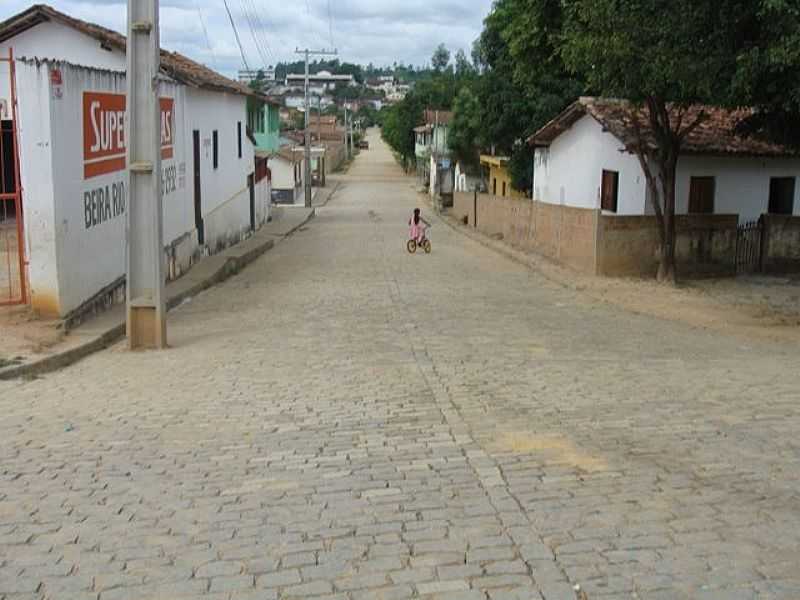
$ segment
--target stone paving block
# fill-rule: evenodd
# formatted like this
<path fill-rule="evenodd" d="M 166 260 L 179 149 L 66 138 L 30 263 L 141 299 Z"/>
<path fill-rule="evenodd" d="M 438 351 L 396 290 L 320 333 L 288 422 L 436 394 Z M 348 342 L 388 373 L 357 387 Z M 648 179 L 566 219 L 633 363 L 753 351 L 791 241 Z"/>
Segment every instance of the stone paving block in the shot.
<path fill-rule="evenodd" d="M 258 589 L 282 587 L 301 583 L 300 571 L 296 569 L 290 569 L 269 573 L 256 577 L 255 584 Z"/>
<path fill-rule="evenodd" d="M 468 582 L 464 580 L 442 580 L 428 583 L 420 583 L 416 585 L 417 592 L 421 595 L 435 594 L 439 594 L 447 592 L 456 592 L 470 589 L 470 586 Z"/>
<path fill-rule="evenodd" d="M 407 585 L 396 585 L 394 586 L 377 588 L 373 588 L 367 591 L 355 591 L 351 594 L 352 600 L 404 600 L 414 597 L 413 589 Z"/>

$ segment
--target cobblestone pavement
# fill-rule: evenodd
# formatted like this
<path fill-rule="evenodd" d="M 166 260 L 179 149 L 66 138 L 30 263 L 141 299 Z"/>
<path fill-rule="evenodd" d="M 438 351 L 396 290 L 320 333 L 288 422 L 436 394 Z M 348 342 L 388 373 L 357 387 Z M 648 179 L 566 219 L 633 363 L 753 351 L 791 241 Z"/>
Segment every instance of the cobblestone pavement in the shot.
<path fill-rule="evenodd" d="M 416 200 L 412 181 L 402 176 L 383 145 L 374 137 L 332 202 L 306 227 L 239 275 L 170 314 L 170 351 L 130 354 L 118 346 L 57 374 L 28 382 L 0 382 L 0 600 L 127 600 L 323 598 L 342 600 L 422 598 L 448 600 L 574 599 L 572 586 L 579 582 L 590 599 L 800 599 L 800 413 L 797 347 L 753 344 L 591 303 L 434 222 L 432 255 L 408 255 L 404 249 L 407 217 Z"/>

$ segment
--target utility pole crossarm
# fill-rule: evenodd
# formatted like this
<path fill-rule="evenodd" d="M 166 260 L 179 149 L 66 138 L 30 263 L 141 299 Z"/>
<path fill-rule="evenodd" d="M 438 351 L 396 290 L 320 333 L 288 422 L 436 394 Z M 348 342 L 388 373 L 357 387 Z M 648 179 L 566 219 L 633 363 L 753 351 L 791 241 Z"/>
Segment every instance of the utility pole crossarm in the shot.
<path fill-rule="evenodd" d="M 305 110 L 304 121 L 305 129 L 304 134 L 305 156 L 304 177 L 305 207 L 309 209 L 312 205 L 311 166 L 310 122 L 309 87 L 309 56 L 320 56 L 337 55 L 338 51 L 334 49 L 329 50 L 325 49 L 318 50 L 304 49 L 297 48 L 295 53 L 304 55 L 305 61 L 304 94 L 304 106 Z"/>

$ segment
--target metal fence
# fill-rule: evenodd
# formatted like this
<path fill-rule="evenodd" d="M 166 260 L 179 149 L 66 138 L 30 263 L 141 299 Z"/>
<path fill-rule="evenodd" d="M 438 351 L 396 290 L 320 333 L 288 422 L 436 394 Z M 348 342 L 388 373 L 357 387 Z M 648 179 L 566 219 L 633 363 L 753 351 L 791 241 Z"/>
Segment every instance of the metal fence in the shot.
<path fill-rule="evenodd" d="M 736 267 L 737 273 L 749 273 L 760 272 L 762 269 L 762 242 L 764 234 L 763 220 L 751 221 L 739 226 L 737 230 L 736 259 Z"/>

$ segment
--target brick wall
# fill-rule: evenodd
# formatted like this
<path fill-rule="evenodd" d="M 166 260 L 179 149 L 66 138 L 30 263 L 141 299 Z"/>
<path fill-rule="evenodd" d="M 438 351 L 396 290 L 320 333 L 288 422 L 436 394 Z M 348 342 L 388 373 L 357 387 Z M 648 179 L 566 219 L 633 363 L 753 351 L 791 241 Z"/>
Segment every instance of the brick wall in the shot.
<path fill-rule="evenodd" d="M 654 277 L 658 266 L 659 238 L 654 216 L 623 216 L 603 215 L 597 210 L 569 207 L 516 198 L 507 198 L 477 194 L 478 231 L 491 236 L 501 236 L 506 243 L 523 250 L 538 252 L 580 272 L 609 276 L 635 276 Z M 736 239 L 738 220 L 737 215 L 681 215 L 676 219 L 677 239 L 676 253 L 679 275 L 687 277 L 710 276 L 726 276 L 735 274 Z M 470 226 L 474 225 L 474 198 L 472 193 L 456 192 L 451 214 L 460 220 L 466 217 Z M 800 217 L 794 225 L 785 226 L 773 244 L 776 260 L 783 246 L 799 247 L 793 236 L 800 236 Z M 800 270 L 800 249 L 794 255 Z"/>
<path fill-rule="evenodd" d="M 764 225 L 763 265 L 765 273 L 800 272 L 800 216 L 763 215 Z"/>
<path fill-rule="evenodd" d="M 735 275 L 736 270 L 735 262 L 738 215 L 678 215 L 676 219 L 676 257 L 679 276 L 690 277 Z M 609 276 L 656 276 L 660 243 L 655 216 L 618 216 L 602 215 L 599 220 L 597 274 Z"/>
<path fill-rule="evenodd" d="M 554 259 L 565 265 L 582 272 L 595 273 L 595 258 L 594 254 L 597 211 L 542 203 L 523 198 L 502 197 L 483 194 L 477 195 L 478 230 L 490 236 L 501 236 L 506 243 L 523 250 L 536 252 Z M 474 197 L 472 193 L 456 192 L 454 199 L 454 206 L 451 212 L 458 219 L 468 218 L 469 225 L 474 225 Z"/>

